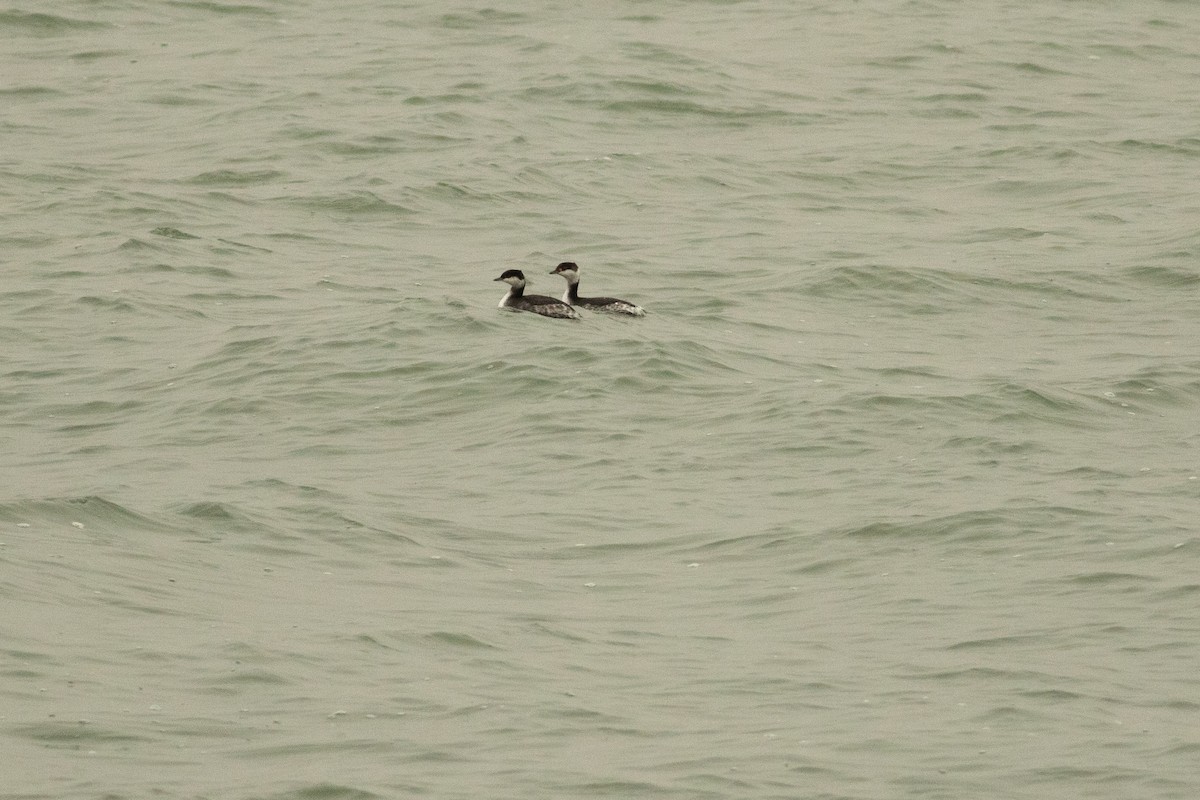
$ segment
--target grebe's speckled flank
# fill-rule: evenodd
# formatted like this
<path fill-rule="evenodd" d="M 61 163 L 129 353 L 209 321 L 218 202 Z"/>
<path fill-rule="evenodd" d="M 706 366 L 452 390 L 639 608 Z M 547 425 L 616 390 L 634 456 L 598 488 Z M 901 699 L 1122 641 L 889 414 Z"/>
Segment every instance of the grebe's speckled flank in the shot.
<path fill-rule="evenodd" d="M 567 289 L 563 296 L 563 302 L 579 307 L 591 310 L 635 316 L 645 316 L 645 311 L 640 307 L 627 301 L 610 297 L 582 297 L 578 296 L 579 274 L 579 266 L 573 262 L 561 262 L 550 274 L 559 274 L 567 280 Z"/>
<path fill-rule="evenodd" d="M 499 307 L 532 312 L 548 317 L 570 319 L 579 319 L 579 314 L 568 304 L 551 297 L 539 295 L 524 295 L 526 280 L 521 270 L 510 269 L 494 280 L 507 283 L 510 288 L 499 304 Z"/>

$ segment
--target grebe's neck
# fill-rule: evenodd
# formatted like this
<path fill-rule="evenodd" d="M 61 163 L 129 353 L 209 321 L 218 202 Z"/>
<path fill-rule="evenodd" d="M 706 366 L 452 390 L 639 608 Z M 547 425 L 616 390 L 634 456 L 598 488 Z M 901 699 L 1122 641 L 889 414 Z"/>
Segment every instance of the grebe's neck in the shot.
<path fill-rule="evenodd" d="M 518 300 L 523 296 L 524 287 L 523 283 L 518 285 L 510 285 L 508 291 L 499 303 L 500 307 L 512 306 L 514 302 Z"/>

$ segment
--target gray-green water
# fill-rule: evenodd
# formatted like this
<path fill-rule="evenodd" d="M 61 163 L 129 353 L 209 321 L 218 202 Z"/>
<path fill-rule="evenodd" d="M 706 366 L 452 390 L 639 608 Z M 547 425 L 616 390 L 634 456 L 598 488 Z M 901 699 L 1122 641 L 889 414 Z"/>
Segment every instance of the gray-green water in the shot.
<path fill-rule="evenodd" d="M 442 4 L 68 0 L 50 6 L 19 1 L 0 11 L 0 798 L 22 798 L 1195 798 L 1200 792 L 1200 354 L 1200 55 L 1200 6 L 1190 2 L 658 2 Z M 502 269 L 523 267 L 536 293 L 562 292 L 550 268 L 566 258 L 582 263 L 584 294 L 615 294 L 646 306 L 647 318 L 558 321 L 497 310 Z"/>

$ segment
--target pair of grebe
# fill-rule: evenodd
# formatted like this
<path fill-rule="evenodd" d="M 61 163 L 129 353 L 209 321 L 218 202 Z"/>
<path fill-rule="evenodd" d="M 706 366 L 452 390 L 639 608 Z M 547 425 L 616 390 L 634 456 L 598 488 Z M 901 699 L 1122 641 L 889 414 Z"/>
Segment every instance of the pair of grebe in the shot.
<path fill-rule="evenodd" d="M 638 306 L 623 300 L 609 297 L 584 298 L 578 295 L 579 267 L 575 262 L 562 262 L 549 274 L 559 274 L 567 280 L 567 288 L 561 301 L 548 296 L 523 294 L 527 282 L 522 271 L 517 269 L 508 270 L 494 280 L 506 283 L 511 287 L 500 303 L 500 307 L 531 312 L 554 318 L 579 319 L 577 308 L 634 316 L 644 316 L 644 310 Z"/>

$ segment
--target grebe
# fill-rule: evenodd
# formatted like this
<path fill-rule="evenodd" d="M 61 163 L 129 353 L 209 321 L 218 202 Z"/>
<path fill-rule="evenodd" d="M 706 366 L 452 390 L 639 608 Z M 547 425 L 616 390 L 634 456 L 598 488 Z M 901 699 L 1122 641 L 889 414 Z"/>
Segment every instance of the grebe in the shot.
<path fill-rule="evenodd" d="M 569 319 L 579 319 L 579 314 L 568 304 L 551 297 L 539 295 L 524 295 L 526 280 L 521 270 L 511 268 L 494 280 L 507 283 L 510 287 L 498 307 L 531 312 L 550 317 Z"/>
<path fill-rule="evenodd" d="M 590 310 L 600 311 L 635 316 L 645 316 L 645 311 L 640 307 L 627 301 L 609 297 L 582 297 L 578 296 L 579 274 L 579 266 L 573 262 L 561 262 L 550 274 L 559 274 L 567 280 L 567 289 L 563 296 L 563 302 Z"/>

